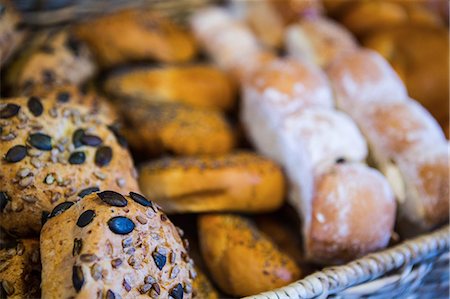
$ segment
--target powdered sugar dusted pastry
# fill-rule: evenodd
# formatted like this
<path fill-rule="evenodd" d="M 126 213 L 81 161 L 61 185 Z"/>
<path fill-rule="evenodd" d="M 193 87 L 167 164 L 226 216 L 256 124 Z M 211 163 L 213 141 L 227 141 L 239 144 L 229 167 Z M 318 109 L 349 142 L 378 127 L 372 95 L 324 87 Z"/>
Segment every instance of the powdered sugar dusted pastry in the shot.
<path fill-rule="evenodd" d="M 328 66 L 327 72 L 335 95 L 338 108 L 342 109 L 347 113 L 352 114 L 352 111 L 361 109 L 369 102 L 383 99 L 387 99 L 399 101 L 407 99 L 407 92 L 404 84 L 386 60 L 375 51 L 364 49 L 360 49 L 341 56 Z"/>
<path fill-rule="evenodd" d="M 396 206 L 395 198 L 388 183 L 379 172 L 360 164 L 338 164 L 326 173 L 319 176 L 316 181 L 311 223 L 310 228 L 305 229 L 305 243 L 306 254 L 309 259 L 321 263 L 341 263 L 363 255 L 369 252 L 383 248 L 388 244 L 395 220 Z"/>
<path fill-rule="evenodd" d="M 321 67 L 327 67 L 330 63 L 343 54 L 349 52 L 354 51 L 357 47 L 356 39 L 343 27 L 330 19 L 319 17 L 314 18 L 305 18 L 297 24 L 293 24 L 286 30 L 285 39 L 286 49 L 291 56 L 313 62 Z"/>
<path fill-rule="evenodd" d="M 41 231 L 42 273 L 42 298 L 149 298 L 192 298 L 192 284 L 196 274 L 193 263 L 187 253 L 186 243 L 181 239 L 178 230 L 158 207 L 136 192 L 125 196 L 112 191 L 106 191 L 89 195 L 83 200 L 76 203 L 66 202 L 66 206 L 55 208 Z"/>

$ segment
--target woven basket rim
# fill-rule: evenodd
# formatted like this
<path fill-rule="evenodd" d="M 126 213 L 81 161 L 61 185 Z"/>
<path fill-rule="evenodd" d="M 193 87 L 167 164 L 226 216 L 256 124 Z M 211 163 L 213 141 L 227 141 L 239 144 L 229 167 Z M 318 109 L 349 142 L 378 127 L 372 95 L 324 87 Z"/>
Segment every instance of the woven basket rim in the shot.
<path fill-rule="evenodd" d="M 390 248 L 374 253 L 365 256 L 340 266 L 327 267 L 304 278 L 281 288 L 269 291 L 256 295 L 245 297 L 255 299 L 282 298 L 325 298 L 329 295 L 335 294 L 339 292 L 362 283 L 371 282 L 392 271 L 400 269 L 403 267 L 412 266 L 433 259 L 438 259 L 440 255 L 444 254 L 449 251 L 450 239 L 450 225 L 445 226 L 432 232 L 403 242 Z"/>

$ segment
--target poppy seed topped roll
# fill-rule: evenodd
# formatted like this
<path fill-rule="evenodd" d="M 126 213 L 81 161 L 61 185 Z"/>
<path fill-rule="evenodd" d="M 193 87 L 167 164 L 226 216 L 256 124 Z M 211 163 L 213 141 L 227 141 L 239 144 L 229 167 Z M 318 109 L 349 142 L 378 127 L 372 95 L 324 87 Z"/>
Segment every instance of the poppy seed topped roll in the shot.
<path fill-rule="evenodd" d="M 4 99 L 0 105 L 1 142 L 0 147 L 0 179 L 2 183 L 0 189 L 0 225 L 8 231 L 20 234 L 39 232 L 42 220 L 56 205 L 67 200 L 75 201 L 92 192 L 109 189 L 126 192 L 138 190 L 133 164 L 125 143 L 114 124 L 105 123 L 107 117 L 99 110 L 93 109 L 93 102 L 76 103 L 77 98 L 71 98 L 70 93 L 44 99 L 36 96 Z"/>
<path fill-rule="evenodd" d="M 41 237 L 41 246 L 43 270 L 42 275 L 42 298 L 79 298 L 167 298 L 171 295 L 173 299 L 191 298 L 193 280 L 196 276 L 193 262 L 187 254 L 187 243 L 181 239 L 178 230 L 157 206 L 139 194 L 131 192 L 127 196 L 113 191 L 105 191 L 88 195 L 85 199 L 61 209 L 56 208 L 42 230 Z"/>

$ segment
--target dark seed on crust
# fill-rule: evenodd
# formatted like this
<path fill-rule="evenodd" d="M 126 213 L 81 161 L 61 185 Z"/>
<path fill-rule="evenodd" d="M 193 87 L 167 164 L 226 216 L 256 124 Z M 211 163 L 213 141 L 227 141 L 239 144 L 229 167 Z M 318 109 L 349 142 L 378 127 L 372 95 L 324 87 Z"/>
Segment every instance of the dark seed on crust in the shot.
<path fill-rule="evenodd" d="M 163 212 L 160 217 L 161 221 L 165 222 L 166 221 L 169 219 L 167 217 Z"/>
<path fill-rule="evenodd" d="M 80 43 L 76 38 L 72 36 L 68 36 L 68 37 L 66 41 L 65 45 L 68 49 L 72 51 L 72 52 L 75 56 L 79 56 L 80 48 Z"/>
<path fill-rule="evenodd" d="M 18 114 L 20 108 L 21 107 L 15 104 L 8 103 L 0 112 L 0 117 L 1 119 L 5 119 L 10 118 Z"/>
<path fill-rule="evenodd" d="M 77 293 L 78 292 L 81 290 L 81 289 L 84 283 L 84 276 L 82 270 L 83 269 L 79 266 L 73 266 L 72 279 L 73 285 Z"/>
<path fill-rule="evenodd" d="M 36 117 L 40 116 L 43 112 L 43 106 L 41 102 L 39 97 L 31 96 L 33 97 L 30 97 L 27 103 L 28 108 L 32 114 Z"/>
<path fill-rule="evenodd" d="M 108 290 L 106 294 L 106 295 L 105 299 L 115 299 L 116 297 L 113 291 L 109 290 Z"/>
<path fill-rule="evenodd" d="M 135 227 L 135 225 L 132 220 L 126 217 L 122 216 L 118 216 L 111 218 L 108 222 L 109 227 L 112 232 L 117 234 L 124 235 L 129 233 L 133 231 Z"/>
<path fill-rule="evenodd" d="M 47 221 L 49 217 L 50 213 L 47 211 L 43 211 L 41 215 L 41 225 L 43 226 Z"/>
<path fill-rule="evenodd" d="M 346 162 L 345 158 L 338 158 L 337 160 L 336 158 L 336 163 L 341 164 Z"/>
<path fill-rule="evenodd" d="M 84 227 L 91 223 L 95 216 L 96 216 L 95 211 L 91 210 L 87 210 L 81 214 L 77 221 L 77 226 L 82 227 Z"/>
<path fill-rule="evenodd" d="M 88 195 L 92 193 L 97 192 L 100 190 L 98 187 L 95 186 L 93 187 L 86 188 L 81 191 L 78 193 L 78 197 L 83 198 Z"/>
<path fill-rule="evenodd" d="M 73 249 L 72 252 L 73 256 L 74 256 L 78 255 L 81 251 L 83 246 L 82 239 L 75 238 L 74 241 Z"/>
<path fill-rule="evenodd" d="M 57 95 L 57 101 L 63 103 L 65 103 L 69 101 L 70 97 L 70 93 L 66 92 L 62 91 L 64 92 L 59 92 Z"/>
<path fill-rule="evenodd" d="M 184 291 L 182 286 L 181 283 L 178 283 L 174 288 L 173 287 L 169 293 L 170 297 L 171 296 L 175 299 L 182 299 L 183 297 L 183 293 Z"/>
<path fill-rule="evenodd" d="M 5 157 L 5 160 L 10 163 L 15 163 L 20 161 L 26 157 L 27 153 L 27 149 L 25 146 L 21 145 L 16 145 L 8 150 Z"/>
<path fill-rule="evenodd" d="M 58 204 L 54 209 L 53 209 L 48 218 L 51 218 L 56 216 L 64 212 L 70 208 L 70 207 L 74 205 L 74 202 L 68 201 Z"/>
<path fill-rule="evenodd" d="M 157 295 L 161 294 L 160 293 L 160 287 L 158 283 L 153 283 L 152 288 Z"/>
<path fill-rule="evenodd" d="M 85 161 L 85 153 L 83 152 L 73 152 L 70 156 L 68 160 L 69 163 L 75 165 L 83 164 Z"/>
<path fill-rule="evenodd" d="M 101 200 L 109 205 L 113 206 L 122 207 L 126 206 L 128 202 L 127 202 L 126 198 L 119 193 L 118 193 L 114 191 L 104 191 L 97 194 Z"/>
<path fill-rule="evenodd" d="M 122 264 L 122 260 L 119 258 L 115 258 L 117 259 L 113 259 L 111 262 L 113 268 L 117 268 L 118 267 Z"/>
<path fill-rule="evenodd" d="M 131 291 L 131 287 L 128 282 L 124 279 L 122 283 L 123 286 L 127 292 Z"/>
<path fill-rule="evenodd" d="M 84 137 L 84 133 L 85 134 L 83 129 L 78 129 L 73 133 L 72 140 L 73 144 L 75 148 L 77 148 L 83 145 L 82 140 L 81 142 L 83 135 Z"/>
<path fill-rule="evenodd" d="M 49 84 L 53 83 L 55 77 L 53 71 L 52 71 L 48 69 L 44 69 L 42 72 L 42 74 L 43 80 L 45 84 Z"/>
<path fill-rule="evenodd" d="M 9 199 L 9 198 L 6 192 L 2 191 L 0 191 L 0 211 L 3 212 L 3 211 L 6 206 Z"/>
<path fill-rule="evenodd" d="M 81 142 L 85 145 L 86 145 L 90 146 L 95 147 L 99 146 L 102 142 L 102 139 L 97 136 L 93 135 L 89 135 L 85 134 L 81 137 Z"/>
<path fill-rule="evenodd" d="M 36 133 L 34 134 L 30 134 L 28 141 L 34 147 L 38 149 L 46 151 L 50 151 L 52 148 L 52 142 L 51 137 L 45 134 L 41 133 Z"/>
<path fill-rule="evenodd" d="M 163 270 L 161 269 L 165 266 L 166 262 L 167 259 L 165 255 L 158 253 L 160 252 L 154 251 L 152 254 L 154 261 L 159 270 Z"/>
<path fill-rule="evenodd" d="M 117 127 L 113 125 L 109 125 L 108 127 L 112 133 L 113 133 L 116 138 L 117 141 L 121 147 L 126 148 L 128 147 L 128 143 L 124 136 L 120 133 L 118 128 Z"/>
<path fill-rule="evenodd" d="M 149 201 L 143 196 L 139 194 L 134 192 L 130 192 L 129 195 L 134 201 L 144 206 L 148 207 L 148 206 L 152 207 L 153 205 L 151 201 Z"/>
<path fill-rule="evenodd" d="M 97 149 L 95 156 L 95 164 L 100 167 L 101 167 L 105 166 L 109 164 L 112 158 L 112 150 L 110 147 L 106 146 L 102 146 Z"/>

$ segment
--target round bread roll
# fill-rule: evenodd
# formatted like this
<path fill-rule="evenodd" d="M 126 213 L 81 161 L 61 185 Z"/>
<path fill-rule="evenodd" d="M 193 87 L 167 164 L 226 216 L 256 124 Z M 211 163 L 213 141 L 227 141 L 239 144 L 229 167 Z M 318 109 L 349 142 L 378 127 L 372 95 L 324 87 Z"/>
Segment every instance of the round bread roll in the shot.
<path fill-rule="evenodd" d="M 360 164 L 337 164 L 330 171 L 319 176 L 316 181 L 310 228 L 305 235 L 305 248 L 307 258 L 320 264 L 339 263 L 354 259 L 370 252 L 383 248 L 388 244 L 394 225 L 396 213 L 396 204 L 393 192 L 384 177 L 377 171 Z"/>
<path fill-rule="evenodd" d="M 39 241 L 34 239 L 24 239 L 8 244 L 8 247 L 2 247 L 0 251 L 0 297 L 3 298 L 15 299 L 30 298 L 40 298 L 40 275 L 41 267 L 39 253 Z"/>
<path fill-rule="evenodd" d="M 416 224 L 425 231 L 445 222 L 449 219 L 449 160 L 449 144 L 445 142 L 443 143 L 431 143 L 429 147 L 416 149 L 409 152 L 402 157 L 396 160 L 397 165 L 403 178 L 404 196 L 398 195 L 400 207 L 400 218 Z"/>
<path fill-rule="evenodd" d="M 399 101 L 407 99 L 407 91 L 401 80 L 389 64 L 383 57 L 373 50 L 362 49 L 341 56 L 328 66 L 327 72 L 332 85 L 338 108 L 339 108 L 352 115 L 354 110 L 360 110 L 371 101 L 376 101 L 386 99 Z"/>
<path fill-rule="evenodd" d="M 283 176 L 280 168 L 270 160 L 249 152 L 240 152 L 221 156 L 203 156 L 179 158 L 165 158 L 143 165 L 140 169 L 140 176 L 139 181 L 142 191 L 163 207 L 164 211 L 171 213 L 226 211 L 257 212 L 263 212 L 275 210 L 283 204 L 285 184 Z"/>
<path fill-rule="evenodd" d="M 123 138 L 118 132 L 115 126 L 102 122 L 102 118 L 93 107 L 72 103 L 70 97 L 59 97 L 41 98 L 33 96 L 28 98 L 23 97 L 3 100 L 0 107 L 1 140 L 0 147 L 0 159 L 1 201 L 0 208 L 1 212 L 0 225 L 8 231 L 21 235 L 27 233 L 40 231 L 42 214 L 48 213 L 58 204 L 67 200 L 74 201 L 96 190 L 109 189 L 123 191 L 138 190 L 133 162 L 128 152 Z"/>
<path fill-rule="evenodd" d="M 129 101 L 118 103 L 129 125 L 127 132 L 127 137 L 132 147 L 143 152 L 147 155 L 155 155 L 167 152 L 183 155 L 206 154 L 221 154 L 230 151 L 234 145 L 234 136 L 230 126 L 223 116 L 220 112 L 173 103 L 151 103 L 140 101 Z"/>
<path fill-rule="evenodd" d="M 127 197 L 113 191 L 105 191 L 89 195 L 77 203 L 66 202 L 53 210 L 41 233 L 42 271 L 42 298 L 142 298 L 167 298 L 171 295 L 173 299 L 192 298 L 192 284 L 196 274 L 192 260 L 188 257 L 186 243 L 182 241 L 177 229 L 160 209 L 141 195 L 131 192 Z"/>
<path fill-rule="evenodd" d="M 244 87 L 244 95 L 245 101 L 264 102 L 264 104 L 270 105 L 270 109 L 274 111 L 278 114 L 284 115 L 288 113 L 293 112 L 305 107 L 312 107 L 333 108 L 333 103 L 332 92 L 329 86 L 326 76 L 322 73 L 320 69 L 310 63 L 297 61 L 292 59 L 278 59 L 266 64 L 253 73 L 252 77 L 246 83 Z"/>
<path fill-rule="evenodd" d="M 189 65 L 187 66 L 170 66 L 155 68 L 145 68 L 141 67 L 114 74 L 107 79 L 104 85 L 107 93 L 117 97 L 126 98 L 131 98 L 153 102 L 170 102 L 182 103 L 198 107 L 220 110 L 229 110 L 235 105 L 235 92 L 234 87 L 230 79 L 226 74 L 211 66 L 205 65 Z"/>
<path fill-rule="evenodd" d="M 327 67 L 329 64 L 343 54 L 353 51 L 357 48 L 357 43 L 352 34 L 339 24 L 330 19 L 316 17 L 318 18 L 307 18 L 296 24 L 289 26 L 285 35 L 285 42 L 287 51 L 291 56 L 311 62 L 323 68 Z"/>
<path fill-rule="evenodd" d="M 255 294 L 284 286 L 298 279 L 301 275 L 301 271 L 292 259 L 281 251 L 247 219 L 240 216 L 228 214 L 217 215 L 211 214 L 199 216 L 198 225 L 201 251 L 207 266 L 214 280 L 223 292 L 230 295 L 242 297 Z"/>
<path fill-rule="evenodd" d="M 365 38 L 363 42 L 364 46 L 374 49 L 387 59 L 405 83 L 411 97 L 418 100 L 436 118 L 443 128 L 448 128 L 449 124 L 449 40 L 448 28 L 434 28 L 405 25 L 389 30 L 377 32 Z"/>
<path fill-rule="evenodd" d="M 422 147 L 434 144 L 442 144 L 445 140 L 444 134 L 440 127 L 427 110 L 414 100 L 409 100 L 405 101 L 383 101 L 367 103 L 364 110 L 359 112 L 355 117 L 362 131 L 366 136 L 371 147 L 371 151 L 377 163 L 382 164 L 386 162 L 390 159 L 395 159 L 402 156 L 406 152 L 416 147 Z"/>
<path fill-rule="evenodd" d="M 0 3 L 0 66 L 3 66 L 17 49 L 26 37 L 26 33 L 21 23 L 21 18 L 17 11 L 14 8 L 12 4 L 9 0 L 1 0 Z"/>
<path fill-rule="evenodd" d="M 181 62 L 189 60 L 196 54 L 196 47 L 192 36 L 167 19 L 157 15 L 149 9 L 144 9 L 131 9 L 123 10 L 107 15 L 83 22 L 75 26 L 74 31 L 79 38 L 87 43 L 95 55 L 98 61 L 103 67 L 107 67 L 133 61 L 146 60 L 155 60 L 165 62 Z"/>
<path fill-rule="evenodd" d="M 34 89 L 42 89 L 44 85 L 46 89 L 50 89 L 62 84 L 71 84 L 78 85 L 93 75 L 96 69 L 92 56 L 88 48 L 70 33 L 66 30 L 58 30 L 52 29 L 37 34 L 27 47 L 11 65 L 5 77 L 6 82 L 10 88 L 10 93 L 15 96 L 26 95 L 30 95 L 34 93 Z"/>

